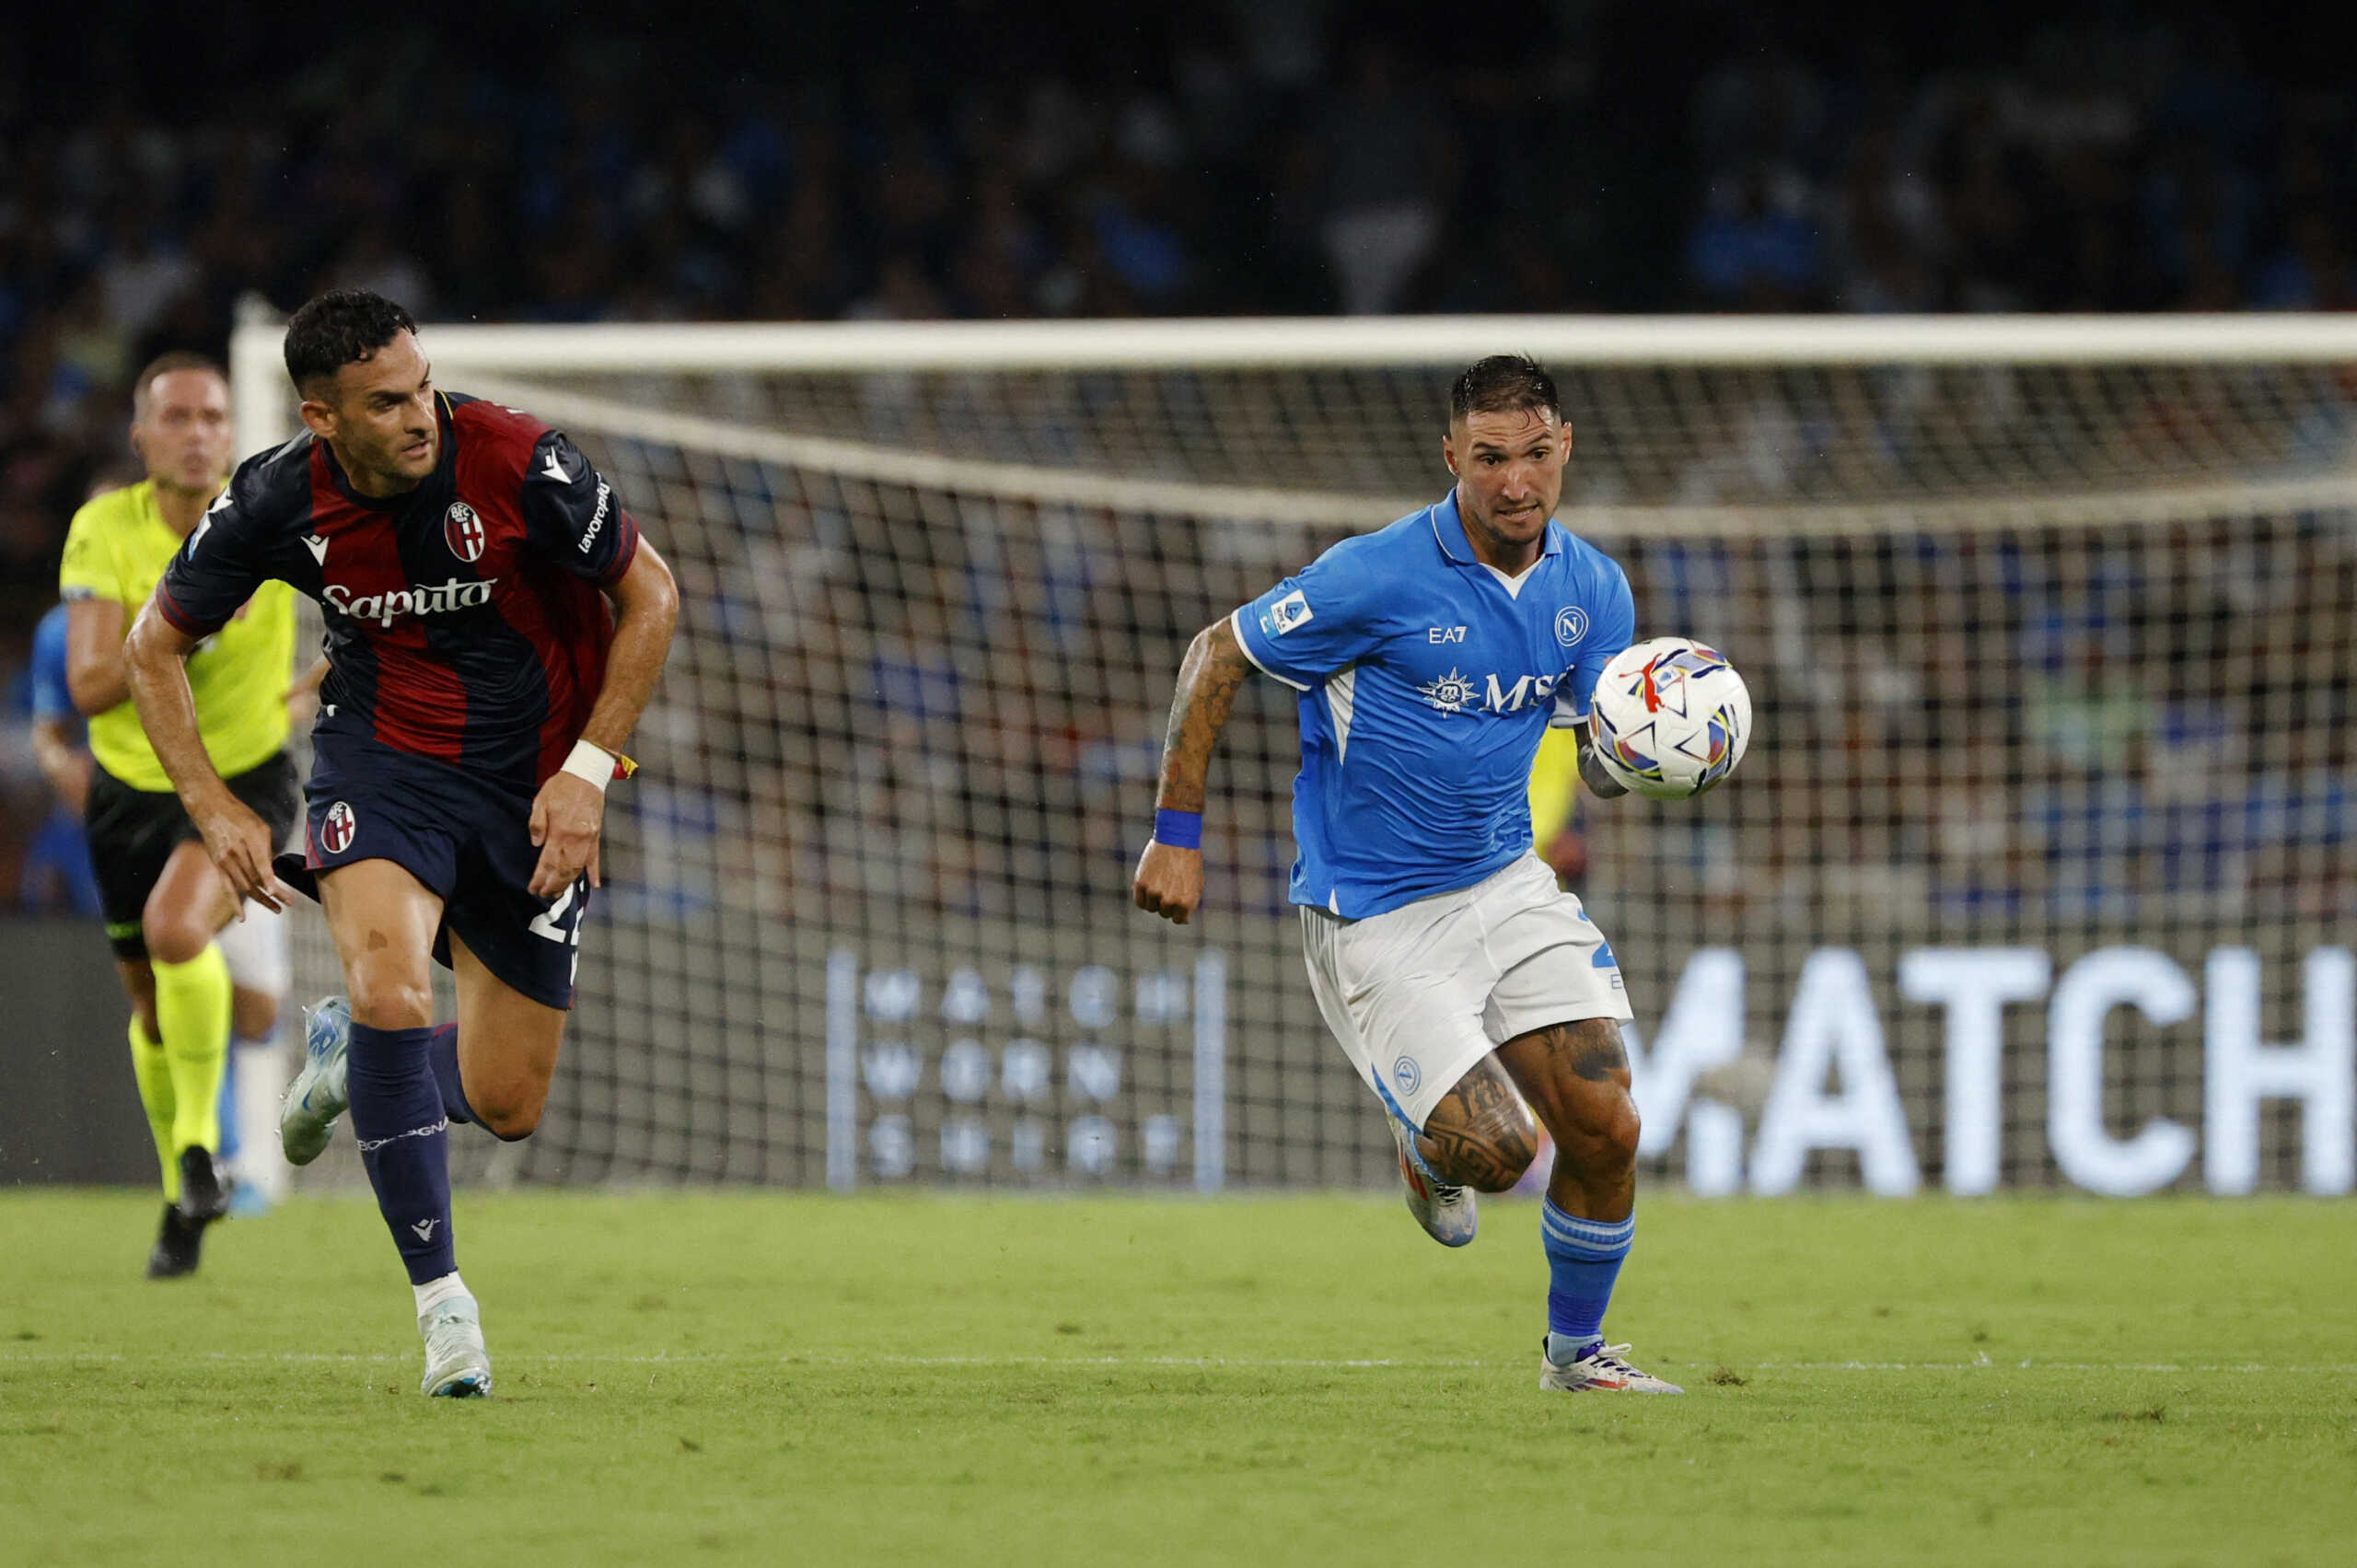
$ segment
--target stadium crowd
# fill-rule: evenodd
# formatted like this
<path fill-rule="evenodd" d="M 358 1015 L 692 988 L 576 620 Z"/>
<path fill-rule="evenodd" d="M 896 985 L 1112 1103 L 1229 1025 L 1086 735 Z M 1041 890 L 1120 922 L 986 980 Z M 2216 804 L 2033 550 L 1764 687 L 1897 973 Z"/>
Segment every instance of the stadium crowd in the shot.
<path fill-rule="evenodd" d="M 1415 8 L 1375 15 L 1324 0 L 1244 0 L 1135 18 L 952 4 L 884 35 L 871 12 L 819 6 L 654 39 L 590 7 L 486 13 L 466 37 L 353 30 L 328 43 L 243 2 L 177 20 L 110 3 L 26 23 L 0 74 L 0 667 L 20 670 L 29 627 L 52 597 L 64 523 L 95 481 L 121 464 L 128 376 L 163 348 L 224 349 L 237 299 L 255 292 L 284 309 L 328 285 L 361 285 L 407 301 L 422 318 L 550 321 L 1610 309 L 1887 310 L 2339 308 L 2357 305 L 2350 223 L 2357 114 L 2345 92 L 2299 90 L 2293 44 L 2218 10 L 2041 12 L 1999 6 L 1976 21 L 1890 17 L 1860 33 L 1745 7 L 1654 8 L 1539 0 L 1484 20 L 1483 40 L 1431 38 Z M 40 784 L 11 743 L 0 887 L 15 890 Z"/>

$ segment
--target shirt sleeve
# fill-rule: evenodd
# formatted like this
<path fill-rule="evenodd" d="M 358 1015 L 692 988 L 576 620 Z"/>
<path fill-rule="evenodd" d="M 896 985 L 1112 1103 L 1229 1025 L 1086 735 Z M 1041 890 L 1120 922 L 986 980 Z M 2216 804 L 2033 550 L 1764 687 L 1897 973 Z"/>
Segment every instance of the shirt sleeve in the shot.
<path fill-rule="evenodd" d="M 241 502 L 245 490 L 242 470 L 199 520 L 168 563 L 156 589 L 155 603 L 162 617 L 188 636 L 200 639 L 210 636 L 235 615 L 267 577 L 258 543 L 258 527 Z"/>
<path fill-rule="evenodd" d="M 1566 679 L 1558 687 L 1551 725 L 1561 728 L 1585 722 L 1604 667 L 1634 641 L 1634 602 L 1625 573 L 1616 562 L 1607 561 L 1589 607 L 1589 625 Z"/>
<path fill-rule="evenodd" d="M 106 547 L 99 510 L 87 505 L 75 513 L 70 524 L 60 567 L 60 598 L 67 601 L 87 598 L 122 598 L 123 590 L 113 552 Z"/>
<path fill-rule="evenodd" d="M 523 481 L 522 512 L 529 543 L 574 574 L 603 587 L 622 576 L 634 558 L 640 530 L 609 484 L 563 432 L 552 430 L 542 435 L 534 446 Z"/>
<path fill-rule="evenodd" d="M 1262 671 L 1297 689 L 1306 690 L 1372 653 L 1380 643 L 1381 594 L 1355 540 L 1346 540 L 1233 613 L 1232 627 L 1246 654 Z"/>

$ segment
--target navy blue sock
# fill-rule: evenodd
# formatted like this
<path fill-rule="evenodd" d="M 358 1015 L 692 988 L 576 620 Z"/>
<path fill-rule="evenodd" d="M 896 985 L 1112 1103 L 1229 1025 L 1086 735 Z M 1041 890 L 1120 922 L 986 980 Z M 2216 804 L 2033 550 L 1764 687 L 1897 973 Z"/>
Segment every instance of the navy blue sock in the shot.
<path fill-rule="evenodd" d="M 380 1208 L 413 1284 L 424 1283 L 456 1271 L 447 1154 L 447 1124 L 442 1097 L 429 1061 L 432 1028 L 377 1029 L 354 1021 L 351 1027 L 348 1081 L 349 1107 L 354 1135 Z"/>
<path fill-rule="evenodd" d="M 481 1122 L 465 1095 L 458 1058 L 457 1025 L 446 1024 L 433 1028 L 428 1043 L 428 1059 L 447 1118 L 453 1122 L 473 1124 Z"/>
<path fill-rule="evenodd" d="M 1601 1326 L 1617 1277 L 1633 1239 L 1633 1214 L 1617 1223 L 1574 1217 L 1549 1199 L 1542 1203 L 1542 1240 L 1550 1263 L 1548 1355 L 1560 1366 L 1596 1350 L 1603 1342 Z"/>

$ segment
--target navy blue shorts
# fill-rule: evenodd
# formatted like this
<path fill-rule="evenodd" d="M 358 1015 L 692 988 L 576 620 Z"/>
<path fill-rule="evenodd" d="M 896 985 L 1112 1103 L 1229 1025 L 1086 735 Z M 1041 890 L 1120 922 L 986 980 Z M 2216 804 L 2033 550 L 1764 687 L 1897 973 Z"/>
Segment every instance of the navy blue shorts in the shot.
<path fill-rule="evenodd" d="M 314 874 L 367 859 L 387 859 L 402 866 L 446 902 L 433 956 L 448 967 L 450 933 L 455 932 L 494 976 L 525 995 L 555 1008 L 572 1006 L 582 923 L 590 892 L 586 875 L 552 901 L 536 898 L 527 889 L 541 853 L 528 836 L 534 789 L 391 749 L 366 735 L 336 734 L 325 724 L 314 733 L 314 765 L 308 784 L 305 853 L 299 868 L 288 855 L 279 862 L 283 880 L 308 893 L 316 888 Z"/>

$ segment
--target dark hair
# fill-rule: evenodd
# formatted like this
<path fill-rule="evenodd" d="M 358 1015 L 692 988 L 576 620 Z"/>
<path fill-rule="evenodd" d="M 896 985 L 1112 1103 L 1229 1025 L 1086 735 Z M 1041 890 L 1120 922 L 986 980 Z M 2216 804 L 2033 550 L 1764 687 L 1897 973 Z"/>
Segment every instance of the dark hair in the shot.
<path fill-rule="evenodd" d="M 226 374 L 219 363 L 208 355 L 194 351 L 177 350 L 165 353 L 149 361 L 139 372 L 133 384 L 134 419 L 144 418 L 155 379 L 164 375 L 185 370 L 204 371 L 226 381 Z"/>
<path fill-rule="evenodd" d="M 343 365 L 368 360 L 403 331 L 415 331 L 416 323 L 405 307 L 376 294 L 356 289 L 335 289 L 318 296 L 299 308 L 289 320 L 283 351 L 289 376 L 299 390 L 319 380 L 332 378 Z"/>
<path fill-rule="evenodd" d="M 1483 358 L 1464 370 L 1452 384 L 1448 412 L 1452 424 L 1472 413 L 1544 410 L 1560 417 L 1561 410 L 1556 385 L 1550 375 L 1534 360 L 1522 354 L 1498 354 Z"/>

